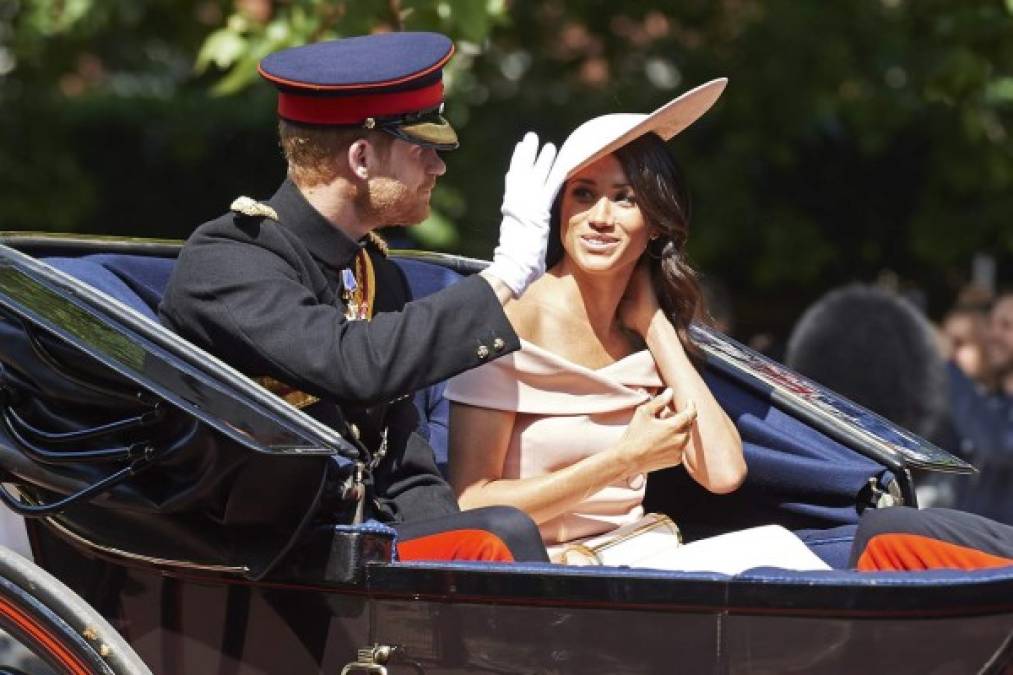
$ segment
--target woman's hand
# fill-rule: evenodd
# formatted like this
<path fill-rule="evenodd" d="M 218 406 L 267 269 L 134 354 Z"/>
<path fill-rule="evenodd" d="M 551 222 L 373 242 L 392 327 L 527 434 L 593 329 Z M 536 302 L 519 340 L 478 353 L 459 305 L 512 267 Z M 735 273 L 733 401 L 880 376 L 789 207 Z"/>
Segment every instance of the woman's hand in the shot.
<path fill-rule="evenodd" d="M 644 337 L 652 320 L 660 310 L 660 305 L 652 283 L 647 259 L 641 259 L 630 278 L 625 292 L 618 309 L 619 318 L 623 325 Z"/>
<path fill-rule="evenodd" d="M 628 468 L 628 475 L 643 473 L 678 465 L 682 462 L 684 450 L 688 442 L 697 414 L 695 405 L 691 399 L 681 411 L 675 412 L 672 407 L 673 393 L 671 389 L 666 389 L 662 393 L 639 406 L 616 449 L 620 458 Z"/>
<path fill-rule="evenodd" d="M 515 148 L 505 182 L 499 243 L 494 251 L 492 264 L 481 273 L 488 281 L 490 276 L 498 279 L 510 289 L 514 297 L 520 297 L 526 288 L 545 271 L 545 255 L 549 232 L 551 198 L 542 194 L 559 189 L 553 184 L 549 187 L 548 178 L 557 151 L 553 144 L 547 143 L 539 148 L 539 140 L 536 134 L 528 132 Z"/>
<path fill-rule="evenodd" d="M 524 511 L 540 524 L 572 512 L 577 505 L 608 486 L 627 483 L 632 476 L 680 463 L 696 416 L 696 408 L 691 404 L 678 414 L 672 410 L 673 393 L 668 390 L 638 407 L 623 437 L 614 445 L 547 473 L 520 478 L 504 477 L 505 461 L 518 413 L 452 403 L 450 422 L 450 480 L 463 510 L 498 505 L 514 506 Z"/>

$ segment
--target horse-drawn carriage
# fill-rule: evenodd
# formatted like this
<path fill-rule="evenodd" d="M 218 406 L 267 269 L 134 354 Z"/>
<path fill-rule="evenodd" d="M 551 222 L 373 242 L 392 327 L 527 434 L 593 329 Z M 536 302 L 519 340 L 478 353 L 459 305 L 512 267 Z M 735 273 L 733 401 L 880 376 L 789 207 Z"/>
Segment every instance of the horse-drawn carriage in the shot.
<path fill-rule="evenodd" d="M 849 673 L 873 669 L 894 673 L 1000 673 L 1013 664 L 1013 569 L 864 574 L 843 568 L 860 511 L 898 503 L 916 505 L 910 470 L 970 471 L 962 461 L 719 334 L 694 326 L 694 336 L 706 355 L 705 377 L 743 437 L 749 470 L 747 482 L 735 495 L 710 496 L 675 468 L 650 476 L 646 507 L 672 515 L 688 539 L 775 521 L 793 530 L 835 570 L 815 573 L 759 568 L 733 576 L 611 567 L 566 567 L 548 564 L 398 563 L 393 530 L 377 523 L 354 524 L 339 487 L 360 458 L 357 446 L 158 324 L 154 312 L 180 246 L 176 242 L 7 234 L 0 249 L 0 466 L 4 480 L 0 499 L 26 517 L 34 561 L 84 600 L 62 597 L 45 575 L 17 558 L 0 556 L 0 626 L 55 672 L 143 672 L 145 665 L 157 673 L 530 672 Z M 423 295 L 481 267 L 480 260 L 403 251 L 394 255 L 416 296 Z M 418 413 L 437 453 L 445 452 L 446 404 L 437 385 L 417 394 Z"/>

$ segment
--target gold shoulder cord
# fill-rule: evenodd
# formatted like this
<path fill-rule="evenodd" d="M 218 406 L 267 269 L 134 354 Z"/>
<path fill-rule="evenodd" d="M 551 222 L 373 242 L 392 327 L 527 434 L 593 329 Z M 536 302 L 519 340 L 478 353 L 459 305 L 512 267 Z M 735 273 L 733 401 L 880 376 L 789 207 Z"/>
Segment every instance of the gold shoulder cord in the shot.
<path fill-rule="evenodd" d="M 384 257 L 389 257 L 389 245 L 381 236 L 372 231 L 367 234 L 368 241 L 374 245 Z"/>
<path fill-rule="evenodd" d="M 363 248 L 358 251 L 353 261 L 354 287 L 344 291 L 343 296 L 346 303 L 346 317 L 350 320 L 370 320 L 372 316 L 375 299 L 375 269 L 368 252 Z"/>
<path fill-rule="evenodd" d="M 364 246 L 356 255 L 355 266 L 355 275 L 363 290 L 362 299 L 365 304 L 364 318 L 368 320 L 372 318 L 373 314 L 376 292 L 376 284 L 375 267 L 367 250 Z M 373 244 L 384 258 L 390 254 L 387 242 L 374 232 L 369 232 L 367 236 L 368 242 Z"/>

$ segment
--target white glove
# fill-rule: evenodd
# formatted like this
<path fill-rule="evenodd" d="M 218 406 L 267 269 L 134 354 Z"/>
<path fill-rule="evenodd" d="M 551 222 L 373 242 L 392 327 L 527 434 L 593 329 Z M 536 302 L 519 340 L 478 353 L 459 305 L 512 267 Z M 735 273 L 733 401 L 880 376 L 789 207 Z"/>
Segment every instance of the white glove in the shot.
<path fill-rule="evenodd" d="M 494 251 L 492 263 L 486 271 L 503 281 L 515 297 L 519 297 L 531 282 L 545 272 L 545 257 L 548 238 L 552 189 L 546 184 L 556 153 L 555 145 L 547 143 L 539 150 L 539 140 L 536 134 L 530 132 L 516 145 L 505 180 L 505 189 L 501 210 L 503 217 L 500 228 L 499 244 Z"/>

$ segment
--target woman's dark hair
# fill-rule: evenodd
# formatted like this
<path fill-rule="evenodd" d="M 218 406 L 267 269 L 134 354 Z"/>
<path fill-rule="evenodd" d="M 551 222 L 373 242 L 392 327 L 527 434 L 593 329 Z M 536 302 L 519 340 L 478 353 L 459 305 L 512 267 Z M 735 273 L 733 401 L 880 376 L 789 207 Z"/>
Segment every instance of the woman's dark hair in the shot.
<path fill-rule="evenodd" d="M 654 133 L 647 133 L 614 152 L 633 188 L 638 205 L 647 223 L 660 235 L 649 242 L 645 255 L 649 262 L 653 283 L 662 308 L 670 318 L 684 345 L 691 348 L 692 344 L 688 337 L 688 326 L 694 320 L 707 321 L 703 298 L 695 272 L 686 259 L 685 250 L 688 238 L 691 213 L 689 195 L 681 172 L 662 139 Z M 548 268 L 562 259 L 563 251 L 560 236 L 562 189 L 552 207 L 551 230 L 546 259 Z"/>

